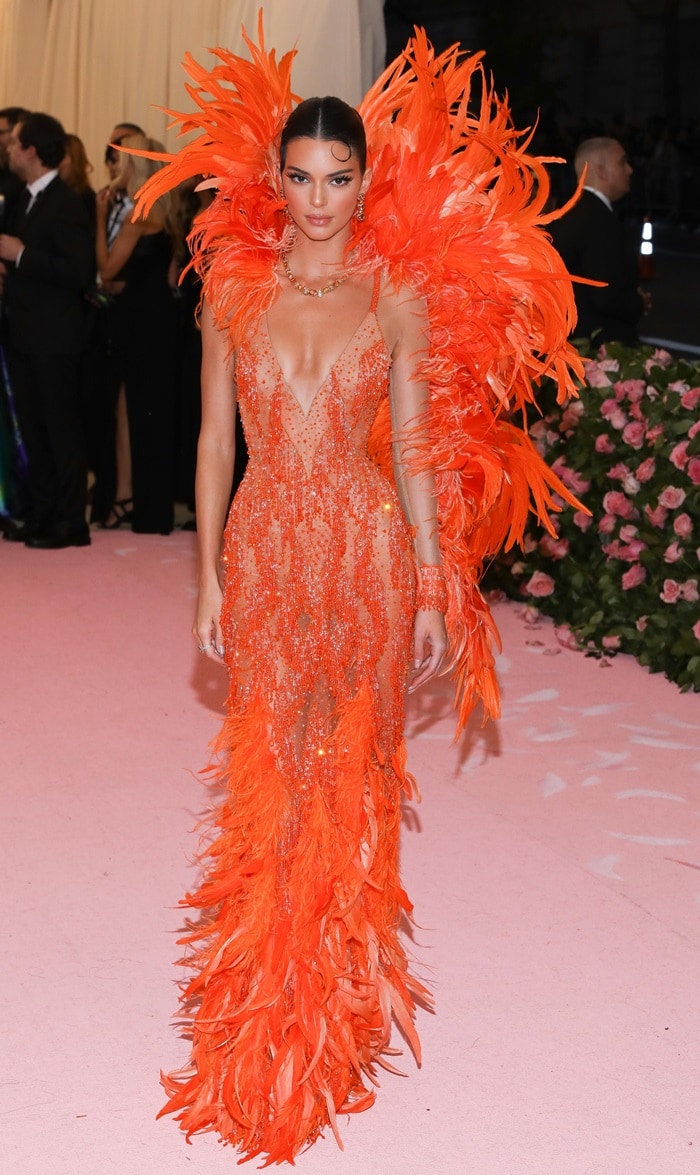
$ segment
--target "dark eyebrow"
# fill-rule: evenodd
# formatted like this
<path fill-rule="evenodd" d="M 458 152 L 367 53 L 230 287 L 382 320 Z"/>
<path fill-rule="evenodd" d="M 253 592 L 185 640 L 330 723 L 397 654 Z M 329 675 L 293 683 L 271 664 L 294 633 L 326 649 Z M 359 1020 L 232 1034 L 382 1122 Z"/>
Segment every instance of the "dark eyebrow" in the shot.
<path fill-rule="evenodd" d="M 343 175 L 352 173 L 352 168 L 346 167 L 340 170 L 327 174 L 326 178 L 334 178 Z M 291 164 L 286 164 L 285 170 L 294 171 L 301 175 L 309 177 L 309 174 L 301 168 Z"/>

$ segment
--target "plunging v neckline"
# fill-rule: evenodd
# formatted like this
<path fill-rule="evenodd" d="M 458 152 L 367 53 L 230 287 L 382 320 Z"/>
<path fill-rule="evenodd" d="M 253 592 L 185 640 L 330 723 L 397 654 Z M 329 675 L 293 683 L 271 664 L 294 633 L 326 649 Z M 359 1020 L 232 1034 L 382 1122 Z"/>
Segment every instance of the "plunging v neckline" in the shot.
<path fill-rule="evenodd" d="M 263 315 L 264 325 L 268 346 L 282 384 L 285 389 L 301 413 L 305 420 L 309 418 L 320 395 L 330 380 L 335 370 L 359 334 L 370 317 L 375 315 L 375 307 L 371 304 L 350 337 L 328 370 L 324 378 L 312 397 L 306 412 L 294 390 L 287 380 L 278 357 L 270 332 L 267 313 Z"/>

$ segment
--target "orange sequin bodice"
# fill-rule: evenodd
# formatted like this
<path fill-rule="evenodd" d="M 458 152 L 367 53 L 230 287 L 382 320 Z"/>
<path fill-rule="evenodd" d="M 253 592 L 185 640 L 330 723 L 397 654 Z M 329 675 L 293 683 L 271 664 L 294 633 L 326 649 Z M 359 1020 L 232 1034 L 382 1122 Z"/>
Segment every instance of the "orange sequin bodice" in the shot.
<path fill-rule="evenodd" d="M 411 539 L 393 486 L 367 455 L 367 439 L 381 399 L 387 395 L 390 358 L 375 314 L 374 303 L 334 363 L 306 413 L 282 373 L 264 316 L 236 360 L 239 403 L 249 451 L 249 467 L 231 510 L 225 537 L 226 590 L 224 616 L 225 644 L 231 652 L 232 683 L 231 706 L 236 709 L 255 694 L 266 699 L 273 712 L 286 768 L 307 775 L 324 738 L 332 731 L 336 707 L 352 698 L 364 682 L 374 698 L 378 742 L 390 754 L 401 736 L 414 577 Z"/>

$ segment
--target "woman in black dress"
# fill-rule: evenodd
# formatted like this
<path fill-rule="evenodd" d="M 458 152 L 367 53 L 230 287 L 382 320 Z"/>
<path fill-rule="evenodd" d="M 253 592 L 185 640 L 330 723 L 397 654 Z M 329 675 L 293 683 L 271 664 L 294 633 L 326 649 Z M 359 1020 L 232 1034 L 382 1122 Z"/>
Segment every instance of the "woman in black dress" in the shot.
<path fill-rule="evenodd" d="M 107 221 L 112 187 L 97 194 L 97 258 L 99 274 L 104 283 L 118 278 L 126 284 L 110 309 L 113 359 L 119 382 L 115 428 L 116 485 L 113 505 L 104 525 L 110 528 L 131 522 L 134 531 L 145 533 L 169 533 L 173 526 L 173 498 L 176 361 L 175 356 L 176 313 L 170 282 L 176 230 L 170 200 L 166 195 L 152 210 L 147 219 L 134 222 L 127 218 L 110 247 L 107 241 Z M 125 189 L 131 197 L 162 164 L 138 156 L 124 155 L 121 173 L 113 186 Z M 162 145 L 142 135 L 123 139 L 124 148 L 162 152 Z"/>

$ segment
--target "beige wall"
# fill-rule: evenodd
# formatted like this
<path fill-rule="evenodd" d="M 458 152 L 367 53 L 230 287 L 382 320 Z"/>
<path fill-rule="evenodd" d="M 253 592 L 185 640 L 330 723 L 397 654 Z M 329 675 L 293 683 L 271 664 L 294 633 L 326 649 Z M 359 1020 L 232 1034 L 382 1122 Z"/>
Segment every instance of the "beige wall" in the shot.
<path fill-rule="evenodd" d="M 100 187 L 105 178 L 102 160 L 107 137 L 115 121 L 126 120 L 141 124 L 150 136 L 162 139 L 171 150 L 176 148 L 175 136 L 166 132 L 168 117 L 154 107 L 191 110 L 181 63 L 186 50 L 205 66 L 215 64 L 206 48 L 221 45 L 240 53 L 244 50 L 240 29 L 242 23 L 255 35 L 258 8 L 264 9 L 266 43 L 280 54 L 298 44 L 299 54 L 294 64 L 293 87 L 300 95 L 334 93 L 356 104 L 383 63 L 383 20 L 381 0 L 262 0 L 199 0 L 0 0 L 0 106 L 19 104 L 53 114 L 82 138 L 95 168 L 93 184 Z"/>

